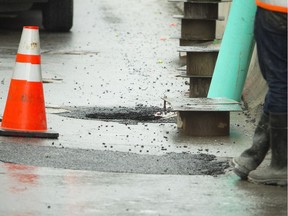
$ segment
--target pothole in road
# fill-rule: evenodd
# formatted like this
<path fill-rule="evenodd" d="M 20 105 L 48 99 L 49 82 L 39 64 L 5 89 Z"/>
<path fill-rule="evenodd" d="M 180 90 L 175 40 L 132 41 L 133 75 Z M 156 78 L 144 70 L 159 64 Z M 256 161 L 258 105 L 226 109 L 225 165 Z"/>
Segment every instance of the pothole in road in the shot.
<path fill-rule="evenodd" d="M 124 107 L 120 106 L 116 107 L 85 107 L 69 108 L 70 112 L 64 113 L 60 113 L 59 115 L 68 117 L 72 118 L 85 119 L 94 119 L 106 121 L 115 121 L 121 123 L 125 123 L 132 124 L 136 122 L 175 122 L 175 118 L 176 114 L 169 109 L 164 111 L 163 108 L 152 106 L 151 107 L 140 105 L 135 106 L 137 107 Z"/>

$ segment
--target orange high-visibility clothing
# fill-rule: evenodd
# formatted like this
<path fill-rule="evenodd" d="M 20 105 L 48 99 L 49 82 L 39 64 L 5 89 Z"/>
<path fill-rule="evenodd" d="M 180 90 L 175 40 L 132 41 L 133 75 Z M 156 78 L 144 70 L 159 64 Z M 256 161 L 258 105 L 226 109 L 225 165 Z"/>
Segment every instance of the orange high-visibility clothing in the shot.
<path fill-rule="evenodd" d="M 256 0 L 256 2 L 257 6 L 258 6 L 265 9 L 277 12 L 287 13 L 288 11 L 287 4 L 287 0 Z"/>

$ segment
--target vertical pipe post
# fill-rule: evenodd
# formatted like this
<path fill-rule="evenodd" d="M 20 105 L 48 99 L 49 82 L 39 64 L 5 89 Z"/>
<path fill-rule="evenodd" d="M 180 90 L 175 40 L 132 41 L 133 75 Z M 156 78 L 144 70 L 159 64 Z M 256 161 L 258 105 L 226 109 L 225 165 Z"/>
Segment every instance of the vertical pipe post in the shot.
<path fill-rule="evenodd" d="M 216 63 L 211 83 L 208 94 L 208 98 L 221 97 L 232 99 L 236 101 L 240 101 L 243 88 L 246 78 L 254 45 L 254 22 L 256 10 L 256 5 L 254 0 L 233 0 L 232 3 L 227 23 L 223 37 L 219 54 Z"/>

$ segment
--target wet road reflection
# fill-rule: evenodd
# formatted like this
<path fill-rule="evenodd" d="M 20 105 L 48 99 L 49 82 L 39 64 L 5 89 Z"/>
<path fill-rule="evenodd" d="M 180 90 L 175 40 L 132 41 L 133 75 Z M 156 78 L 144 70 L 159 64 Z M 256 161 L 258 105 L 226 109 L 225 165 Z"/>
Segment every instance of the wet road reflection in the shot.
<path fill-rule="evenodd" d="M 245 181 L 241 181 L 234 175 L 228 174 L 217 177 L 205 176 L 154 175 L 124 174 L 95 172 L 34 167 L 21 165 L 0 163 L 0 204 L 0 215 L 19 215 L 23 216 L 50 215 L 151 215 L 191 215 L 191 211 L 197 215 L 232 215 L 236 216 L 269 215 L 287 215 L 286 202 L 287 193 L 286 188 L 274 187 L 256 186 Z"/>

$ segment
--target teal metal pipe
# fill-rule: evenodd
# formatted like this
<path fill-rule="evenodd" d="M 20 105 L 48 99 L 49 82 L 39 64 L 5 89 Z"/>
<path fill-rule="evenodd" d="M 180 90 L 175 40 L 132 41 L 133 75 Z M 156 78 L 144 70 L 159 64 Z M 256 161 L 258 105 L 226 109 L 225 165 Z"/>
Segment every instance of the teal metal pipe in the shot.
<path fill-rule="evenodd" d="M 223 97 L 235 100 L 236 101 L 240 101 L 242 92 L 246 78 L 254 46 L 254 34 L 253 34 L 256 9 L 257 8 L 254 0 L 233 0 L 231 5 L 230 12 L 224 33 L 223 38 L 214 71 L 207 98 Z"/>

